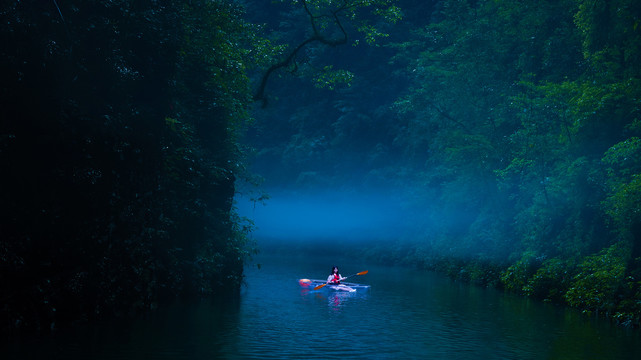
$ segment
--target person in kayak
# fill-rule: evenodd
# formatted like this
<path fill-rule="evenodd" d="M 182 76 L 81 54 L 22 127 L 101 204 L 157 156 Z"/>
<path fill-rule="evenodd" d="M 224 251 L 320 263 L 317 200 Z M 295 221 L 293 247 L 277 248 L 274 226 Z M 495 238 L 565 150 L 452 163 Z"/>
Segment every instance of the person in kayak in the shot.
<path fill-rule="evenodd" d="M 334 266 L 333 265 L 331 273 L 328 278 L 327 281 L 328 284 L 339 285 L 341 280 L 343 279 L 340 274 L 339 271 L 338 267 Z"/>
<path fill-rule="evenodd" d="M 331 273 L 327 280 L 327 284 L 332 286 L 333 289 L 352 292 L 355 292 L 356 290 L 350 287 L 343 284 L 341 284 L 341 280 L 345 279 L 340 275 L 338 267 L 334 266 L 333 265 Z"/>

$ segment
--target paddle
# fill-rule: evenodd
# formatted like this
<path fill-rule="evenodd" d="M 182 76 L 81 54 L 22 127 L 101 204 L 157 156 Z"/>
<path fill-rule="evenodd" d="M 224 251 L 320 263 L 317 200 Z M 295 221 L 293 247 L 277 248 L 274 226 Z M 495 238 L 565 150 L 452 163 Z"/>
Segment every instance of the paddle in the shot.
<path fill-rule="evenodd" d="M 368 270 L 367 270 L 354 274 L 350 275 L 341 279 L 342 280 L 346 279 L 353 276 L 359 275 L 363 275 L 368 273 Z M 313 290 L 317 290 L 322 288 L 327 285 L 329 284 L 327 283 L 316 286 L 316 287 L 313 288 Z"/>

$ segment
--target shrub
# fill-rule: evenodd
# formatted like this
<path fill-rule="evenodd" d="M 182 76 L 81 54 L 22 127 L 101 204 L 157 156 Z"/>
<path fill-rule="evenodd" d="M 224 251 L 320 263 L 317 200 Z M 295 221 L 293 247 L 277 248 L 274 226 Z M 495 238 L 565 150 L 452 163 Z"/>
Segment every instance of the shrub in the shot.
<path fill-rule="evenodd" d="M 630 252 L 626 245 L 622 242 L 618 242 L 594 255 L 585 258 L 578 268 L 579 272 L 574 277 L 570 287 L 566 293 L 565 298 L 569 304 L 585 311 L 604 311 L 609 312 L 615 309 L 617 293 L 624 284 L 627 256 Z"/>
<path fill-rule="evenodd" d="M 538 260 L 534 251 L 525 251 L 520 260 L 506 269 L 500 276 L 501 281 L 506 289 L 510 291 L 521 293 L 528 280 L 536 270 Z"/>
<path fill-rule="evenodd" d="M 558 258 L 553 258 L 543 262 L 542 266 L 528 279 L 527 283 L 522 289 L 525 295 L 544 299 L 546 300 L 561 301 L 569 286 L 574 266 L 573 261 L 565 261 Z"/>

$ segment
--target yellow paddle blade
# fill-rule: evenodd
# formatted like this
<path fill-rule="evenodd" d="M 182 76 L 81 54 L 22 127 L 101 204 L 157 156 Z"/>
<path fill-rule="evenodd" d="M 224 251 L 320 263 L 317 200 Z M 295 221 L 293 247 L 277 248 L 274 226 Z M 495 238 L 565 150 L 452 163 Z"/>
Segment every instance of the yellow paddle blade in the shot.
<path fill-rule="evenodd" d="M 317 290 L 321 288 L 322 288 L 328 284 L 322 284 L 320 285 L 319 285 L 313 288 L 313 290 Z"/>
<path fill-rule="evenodd" d="M 366 270 L 361 272 L 360 272 L 355 275 L 363 275 L 368 273 L 368 270 Z"/>

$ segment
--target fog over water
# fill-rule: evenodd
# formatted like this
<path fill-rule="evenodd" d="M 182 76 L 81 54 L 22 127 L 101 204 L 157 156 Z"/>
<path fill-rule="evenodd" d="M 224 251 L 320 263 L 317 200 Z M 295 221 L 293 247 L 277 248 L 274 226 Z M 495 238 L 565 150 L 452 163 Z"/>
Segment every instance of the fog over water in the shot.
<path fill-rule="evenodd" d="M 362 193 L 328 190 L 302 193 L 282 190 L 268 191 L 270 198 L 264 203 L 254 202 L 244 197 L 236 197 L 236 205 L 240 215 L 253 220 L 257 229 L 252 233 L 258 238 L 277 238 L 283 240 L 301 239 L 312 240 L 316 239 L 349 238 L 357 240 L 367 238 L 383 239 L 395 236 L 403 229 L 406 217 L 400 203 L 384 192 L 370 193 Z"/>

